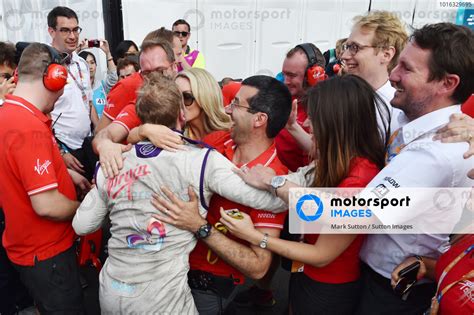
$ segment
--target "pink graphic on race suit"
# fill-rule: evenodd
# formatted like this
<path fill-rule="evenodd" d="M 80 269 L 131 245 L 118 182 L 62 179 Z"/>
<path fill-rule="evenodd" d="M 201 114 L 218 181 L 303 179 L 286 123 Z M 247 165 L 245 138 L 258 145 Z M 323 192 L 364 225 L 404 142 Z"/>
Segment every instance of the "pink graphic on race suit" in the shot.
<path fill-rule="evenodd" d="M 159 221 L 153 218 L 148 221 L 147 229 L 146 231 L 138 234 L 132 234 L 127 236 L 127 241 L 128 247 L 133 248 L 139 248 L 147 250 L 154 250 L 156 251 L 161 249 L 164 239 L 166 236 L 166 230 L 164 225 Z M 156 239 L 157 234 L 158 238 Z"/>
<path fill-rule="evenodd" d="M 148 170 L 148 165 L 138 165 L 134 168 L 129 170 L 124 173 L 119 175 L 114 178 L 109 178 L 107 181 L 107 194 L 109 198 L 114 199 L 124 190 L 126 190 L 128 200 L 132 200 L 132 186 L 139 178 L 151 174 Z M 115 187 L 117 189 L 114 191 Z"/>

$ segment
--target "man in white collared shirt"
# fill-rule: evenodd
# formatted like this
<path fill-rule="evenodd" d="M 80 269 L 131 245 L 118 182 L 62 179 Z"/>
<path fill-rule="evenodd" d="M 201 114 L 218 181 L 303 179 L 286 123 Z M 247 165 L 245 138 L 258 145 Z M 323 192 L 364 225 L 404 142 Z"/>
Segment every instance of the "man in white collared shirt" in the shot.
<path fill-rule="evenodd" d="M 57 50 L 62 53 L 68 53 L 71 61 L 67 63 L 68 75 L 68 82 L 64 89 L 64 93 L 55 104 L 54 109 L 50 114 L 54 123 L 55 137 L 61 142 L 63 158 L 67 167 L 82 173 L 86 170 L 90 174 L 86 175 L 90 180 L 92 176 L 95 163 L 88 163 L 88 160 L 84 154 L 75 154 L 76 158 L 71 152 L 81 149 L 85 138 L 91 134 L 91 113 L 92 109 L 90 105 L 91 93 L 91 88 L 89 72 L 89 68 L 85 60 L 80 57 L 75 51 L 78 46 L 79 39 L 79 35 L 82 29 L 78 25 L 78 19 L 76 13 L 68 7 L 55 7 L 48 15 L 48 31 L 52 39 L 51 45 Z"/>
<path fill-rule="evenodd" d="M 371 188 L 383 183 L 387 188 L 410 187 L 472 187 L 474 182 L 465 176 L 472 167 L 472 161 L 463 159 L 463 154 L 468 148 L 467 143 L 456 143 L 448 144 L 432 141 L 436 131 L 448 123 L 451 114 L 461 112 L 460 105 L 472 94 L 474 85 L 474 34 L 472 30 L 448 23 L 440 23 L 426 26 L 414 32 L 409 43 L 400 56 L 398 64 L 389 76 L 396 90 L 395 95 L 391 102 L 393 106 L 402 110 L 409 122 L 400 129 L 398 140 L 401 150 L 398 154 L 389 155 L 390 163 L 367 185 Z M 405 301 L 393 293 L 390 283 L 391 274 L 394 268 L 408 257 L 417 255 L 436 259 L 447 249 L 448 235 L 421 234 L 417 235 L 369 235 L 361 251 L 361 258 L 366 264 L 363 277 L 364 287 L 358 314 L 420 314 L 427 309 L 436 288 L 434 283 L 424 279 L 413 288 Z"/>
<path fill-rule="evenodd" d="M 385 11 L 374 11 L 362 16 L 358 16 L 354 18 L 354 25 L 348 38 L 343 47 L 343 52 L 341 58 L 344 62 L 344 68 L 347 73 L 359 76 L 369 83 L 388 106 L 391 115 L 390 126 L 392 132 L 400 127 L 400 123 L 398 117 L 401 112 L 399 109 L 390 107 L 390 102 L 394 95 L 395 90 L 391 85 L 389 79 L 390 71 L 394 68 L 397 63 L 398 58 L 406 43 L 408 36 L 402 23 L 398 17 L 392 13 Z M 383 112 L 383 115 L 378 117 L 382 131 L 386 129 L 388 114 Z"/>

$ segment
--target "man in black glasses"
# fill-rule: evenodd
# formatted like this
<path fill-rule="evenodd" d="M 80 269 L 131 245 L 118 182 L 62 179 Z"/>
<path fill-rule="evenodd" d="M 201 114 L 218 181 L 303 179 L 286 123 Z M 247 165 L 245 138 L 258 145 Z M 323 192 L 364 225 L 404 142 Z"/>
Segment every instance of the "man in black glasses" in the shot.
<path fill-rule="evenodd" d="M 14 91 L 15 85 L 13 82 L 13 74 L 16 67 L 16 62 L 15 58 L 16 52 L 15 48 L 12 44 L 5 42 L 0 42 L 0 107 L 3 102 L 6 94 L 10 94 Z"/>
<path fill-rule="evenodd" d="M 187 64 L 181 65 L 183 68 L 187 68 L 186 65 L 188 65 L 191 67 L 195 67 L 205 69 L 205 61 L 202 52 L 197 50 L 193 50 L 189 47 L 188 42 L 191 34 L 190 27 L 189 23 L 183 19 L 178 19 L 180 20 L 175 21 L 172 26 L 172 30 L 176 36 L 178 36 L 182 46 L 184 56 L 184 60 L 180 63 L 184 64 L 183 63 L 185 60 Z M 181 69 L 178 69 L 179 72 Z"/>
<path fill-rule="evenodd" d="M 98 122 L 97 114 L 91 102 L 91 86 L 88 66 L 85 60 L 78 56 L 75 51 L 79 43 L 79 35 L 82 29 L 78 24 L 77 14 L 71 8 L 58 6 L 48 13 L 48 32 L 52 40 L 51 44 L 59 53 L 65 53 L 69 55 L 66 65 L 68 72 L 68 83 L 64 89 L 64 93 L 57 101 L 51 114 L 54 123 L 53 127 L 57 141 L 60 146 L 62 155 L 67 167 L 76 171 L 92 180 L 95 163 L 97 159 L 84 141 L 91 133 L 92 121 Z"/>

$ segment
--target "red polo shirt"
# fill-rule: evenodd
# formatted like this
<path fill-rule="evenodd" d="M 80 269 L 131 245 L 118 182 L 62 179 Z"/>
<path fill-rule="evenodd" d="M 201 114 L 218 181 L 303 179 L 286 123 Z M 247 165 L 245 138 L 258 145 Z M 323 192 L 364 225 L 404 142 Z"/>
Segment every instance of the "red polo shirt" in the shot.
<path fill-rule="evenodd" d="M 304 269 L 304 273 L 313 280 L 326 283 L 344 283 L 356 281 L 360 275 L 360 264 L 359 253 L 366 235 L 357 235 L 353 242 L 336 258 L 330 263 L 323 267 L 317 267 L 305 264 Z M 346 178 L 341 181 L 338 188 L 350 188 L 365 187 L 377 174 L 380 170 L 375 164 L 364 158 L 353 158 L 350 166 L 349 173 Z M 306 234 L 304 237 L 306 243 L 311 244 L 316 244 L 319 234 Z"/>
<path fill-rule="evenodd" d="M 457 281 L 461 279 L 472 270 L 474 270 L 474 258 L 472 250 L 455 264 L 452 268 L 446 275 L 443 280 L 439 285 L 439 293 L 447 286 L 453 283 L 457 282 L 443 295 L 440 302 L 438 314 L 443 315 L 474 314 L 474 300 L 472 288 L 474 287 L 474 280 L 472 277 L 468 279 L 458 282 Z M 436 278 L 439 283 L 441 275 L 448 265 L 464 251 L 474 244 L 474 235 L 470 234 L 465 236 L 451 247 L 449 250 L 440 257 L 436 265 Z"/>
<path fill-rule="evenodd" d="M 283 164 L 290 170 L 294 172 L 300 167 L 306 166 L 309 163 L 308 154 L 301 150 L 298 144 L 291 134 L 284 127 L 279 133 L 275 139 L 276 149 L 277 149 L 278 157 Z M 303 106 L 298 106 L 297 117 L 297 123 L 302 126 L 308 116 Z M 303 128 L 308 132 L 308 128 Z"/>
<path fill-rule="evenodd" d="M 143 83 L 143 79 L 140 73 L 136 72 L 130 76 L 121 80 L 112 88 L 107 96 L 107 105 L 102 113 L 111 120 L 115 120 L 119 113 L 131 102 L 135 103 L 137 96 L 137 92 L 141 87 Z"/>
<path fill-rule="evenodd" d="M 207 216 L 207 221 L 214 226 L 220 219 L 220 207 L 227 209 L 237 209 L 250 215 L 256 228 L 274 228 L 282 231 L 286 212 L 277 214 L 266 211 L 256 210 L 228 200 L 220 196 L 215 194 L 211 199 Z M 235 279 L 235 283 L 242 284 L 245 280 L 245 276 L 235 268 L 228 264 L 217 256 L 214 252 L 212 252 L 204 242 L 199 240 L 195 248 L 191 253 L 189 258 L 191 270 L 200 270 L 208 272 L 218 276 L 222 276 L 227 277 L 231 276 Z M 271 145 L 269 148 L 254 160 L 247 164 L 248 167 L 252 167 L 258 164 L 262 164 L 274 169 L 277 175 L 283 175 L 287 174 L 288 170 L 279 160 L 276 153 L 275 145 Z M 232 160 L 234 154 L 235 146 L 231 139 L 225 143 L 222 154 L 230 160 Z M 227 232 L 226 236 L 249 247 L 249 243 L 235 237 Z M 244 165 L 236 165 L 241 168 Z"/>
<path fill-rule="evenodd" d="M 461 108 L 463 113 L 464 113 L 474 118 L 474 94 L 468 98 L 468 99 L 462 106 Z"/>
<path fill-rule="evenodd" d="M 113 123 L 116 123 L 124 127 L 129 132 L 134 128 L 139 126 L 141 125 L 141 121 L 137 115 L 136 113 L 136 109 L 135 102 L 132 102 L 127 105 L 123 109 L 117 116 Z"/>
<path fill-rule="evenodd" d="M 3 244 L 10 260 L 16 264 L 26 266 L 34 265 L 35 257 L 41 261 L 52 257 L 64 251 L 72 246 L 75 235 L 70 222 L 64 222 L 52 221 L 38 216 L 31 205 L 30 196 L 53 189 L 57 189 L 72 201 L 76 199 L 75 189 L 58 149 L 51 131 L 51 120 L 33 105 L 22 98 L 7 94 L 4 105 L 0 110 L 0 138 L 2 142 L 0 149 L 0 173 L 3 177 L 0 181 L 0 198 L 3 204 L 6 225 L 3 237 Z"/>

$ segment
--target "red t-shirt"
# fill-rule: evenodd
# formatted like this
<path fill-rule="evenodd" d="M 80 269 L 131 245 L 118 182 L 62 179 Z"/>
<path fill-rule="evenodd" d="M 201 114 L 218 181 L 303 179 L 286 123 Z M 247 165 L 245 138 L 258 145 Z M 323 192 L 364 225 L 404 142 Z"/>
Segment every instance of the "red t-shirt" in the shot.
<path fill-rule="evenodd" d="M 215 131 L 210 133 L 203 138 L 202 141 L 207 144 L 211 146 L 221 153 L 225 151 L 226 146 L 225 148 L 226 143 L 230 143 L 231 139 L 229 130 L 222 130 L 220 131 Z"/>
<path fill-rule="evenodd" d="M 134 128 L 139 126 L 141 125 L 141 121 L 137 115 L 136 113 L 136 109 L 135 102 L 131 102 L 130 104 L 126 105 L 123 109 L 117 116 L 113 123 L 116 123 L 124 127 L 129 132 Z"/>
<path fill-rule="evenodd" d="M 474 314 L 474 297 L 473 293 L 474 283 L 474 279 L 471 278 L 461 282 L 459 282 L 448 290 L 441 299 L 438 314 L 443 315 Z M 438 283 L 443 271 L 456 257 L 469 247 L 474 244 L 474 235 L 470 234 L 463 237 L 459 242 L 455 244 L 445 253 L 440 257 L 436 265 L 436 278 Z M 440 285 L 439 293 L 448 285 L 458 280 L 473 269 L 474 271 L 474 251 L 471 251 L 458 262 L 446 275 Z"/>
<path fill-rule="evenodd" d="M 227 200 L 220 196 L 215 194 L 211 199 L 207 217 L 207 221 L 213 225 L 218 222 L 221 216 L 219 210 L 222 207 L 227 210 L 232 209 L 237 209 L 250 215 L 256 228 L 274 228 L 279 230 L 283 229 L 283 223 L 287 212 L 276 214 L 267 211 L 257 210 Z M 208 247 L 204 242 L 199 240 L 195 248 L 191 253 L 189 260 L 191 270 L 200 270 L 208 272 L 218 276 L 222 276 L 227 277 L 232 276 L 235 280 L 235 284 L 243 284 L 245 280 L 245 276 L 235 268 L 231 266 L 218 257 L 214 252 L 210 251 Z M 258 164 L 262 164 L 275 170 L 276 174 L 281 175 L 287 174 L 288 170 L 279 160 L 276 153 L 276 149 L 274 144 L 254 160 L 246 165 L 252 167 Z M 232 140 L 226 142 L 224 151 L 220 152 L 230 160 L 233 158 L 235 146 Z M 235 237 L 228 232 L 226 236 L 249 247 L 249 243 Z M 243 165 L 236 165 L 240 167 Z"/>
<path fill-rule="evenodd" d="M 468 99 L 462 106 L 461 108 L 463 113 L 464 113 L 474 118 L 474 94 L 468 98 Z"/>
<path fill-rule="evenodd" d="M 134 103 L 137 98 L 137 92 L 143 84 L 143 79 L 140 73 L 136 72 L 130 76 L 121 80 L 112 88 L 107 96 L 107 105 L 102 113 L 111 120 L 115 120 L 118 115 L 122 110 L 127 105 L 132 102 Z"/>
<path fill-rule="evenodd" d="M 358 235 L 345 251 L 330 263 L 326 266 L 321 268 L 305 264 L 304 269 L 304 273 L 313 280 L 326 283 L 345 283 L 355 281 L 360 277 L 360 266 L 359 253 L 366 235 Z M 351 162 L 351 164 L 348 176 L 339 184 L 339 188 L 365 187 L 377 174 L 380 170 L 375 164 L 364 158 L 354 158 Z M 319 236 L 318 234 L 307 234 L 305 237 L 305 242 L 311 244 L 315 244 Z"/>
<path fill-rule="evenodd" d="M 308 165 L 309 161 L 308 154 L 301 150 L 298 144 L 291 134 L 284 127 L 279 133 L 275 139 L 276 148 L 277 148 L 278 157 L 283 164 L 290 170 L 294 172 L 300 167 Z M 297 115 L 297 123 L 302 126 L 308 116 L 303 106 L 298 106 Z M 310 129 L 302 127 L 307 133 Z"/>
<path fill-rule="evenodd" d="M 41 261 L 52 257 L 64 251 L 72 246 L 75 235 L 70 222 L 62 222 L 54 221 L 38 216 L 32 206 L 29 196 L 50 190 L 56 189 L 72 201 L 76 199 L 75 188 L 61 156 L 51 130 L 51 120 L 33 105 L 22 98 L 8 94 L 3 107 L 0 110 L 0 137 L 3 141 L 0 153 L 0 173 L 3 177 L 0 181 L 0 195 L 3 205 L 6 225 L 3 237 L 3 244 L 10 260 L 16 264 L 26 266 L 34 265 L 35 257 Z"/>

